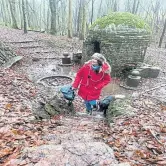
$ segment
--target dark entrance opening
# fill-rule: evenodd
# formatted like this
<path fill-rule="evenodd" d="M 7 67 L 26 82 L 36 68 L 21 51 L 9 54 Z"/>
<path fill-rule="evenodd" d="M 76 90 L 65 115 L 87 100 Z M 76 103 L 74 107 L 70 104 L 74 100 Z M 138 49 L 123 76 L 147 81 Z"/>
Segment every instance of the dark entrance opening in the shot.
<path fill-rule="evenodd" d="M 94 53 L 100 53 L 100 43 L 97 41 L 95 41 L 93 42 L 94 46 Z"/>

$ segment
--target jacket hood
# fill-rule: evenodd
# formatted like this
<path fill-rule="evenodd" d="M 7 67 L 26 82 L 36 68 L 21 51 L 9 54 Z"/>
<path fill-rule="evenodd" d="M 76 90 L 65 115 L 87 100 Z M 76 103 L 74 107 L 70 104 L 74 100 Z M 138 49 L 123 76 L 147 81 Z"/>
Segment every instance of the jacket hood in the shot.
<path fill-rule="evenodd" d="M 102 69 L 103 72 L 109 74 L 111 73 L 111 66 L 107 63 L 109 62 L 103 62 Z M 85 65 L 90 66 L 91 66 L 92 62 L 92 60 L 88 60 L 90 61 L 85 62 Z"/>

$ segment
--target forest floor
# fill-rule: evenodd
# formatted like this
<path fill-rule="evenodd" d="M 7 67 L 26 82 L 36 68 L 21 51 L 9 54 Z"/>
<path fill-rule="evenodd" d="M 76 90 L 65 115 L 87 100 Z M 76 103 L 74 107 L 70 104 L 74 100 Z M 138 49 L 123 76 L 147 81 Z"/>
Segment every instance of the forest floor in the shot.
<path fill-rule="evenodd" d="M 137 91 L 126 90 L 116 85 L 111 91 L 115 94 L 124 94 L 135 98 L 133 103 L 136 113 L 134 117 L 119 117 L 113 118 L 113 123 L 111 123 L 111 127 L 105 124 L 104 120 L 89 116 L 76 116 L 70 117 L 61 115 L 53 117 L 49 120 L 44 119 L 40 121 L 36 119 L 32 111 L 32 102 L 37 94 L 48 95 L 53 96 L 57 91 L 52 87 L 48 94 L 48 88 L 42 86 L 37 84 L 38 80 L 44 77 L 54 75 L 66 75 L 71 76 L 76 72 L 76 68 L 62 68 L 57 64 L 61 64 L 61 58 L 64 52 L 72 53 L 82 49 L 82 42 L 76 38 L 70 39 L 62 36 L 58 37 L 34 32 L 29 32 L 25 34 L 20 30 L 16 30 L 2 27 L 0 30 L 0 39 L 8 45 L 12 47 L 17 54 L 24 58 L 9 69 L 0 69 L 0 154 L 0 165 L 5 166 L 15 166 L 19 165 L 38 166 L 49 166 L 53 165 L 58 166 L 102 166 L 106 165 L 111 166 L 120 164 L 136 166 L 153 165 L 166 165 L 166 125 L 165 121 L 166 117 L 166 88 L 165 84 L 166 60 L 166 50 L 153 47 L 148 48 L 145 60 L 147 63 L 160 66 L 161 70 L 159 77 L 155 79 L 143 79 Z M 85 110 L 81 100 L 77 98 L 74 104 L 78 112 Z M 109 88 L 105 94 L 110 92 Z"/>

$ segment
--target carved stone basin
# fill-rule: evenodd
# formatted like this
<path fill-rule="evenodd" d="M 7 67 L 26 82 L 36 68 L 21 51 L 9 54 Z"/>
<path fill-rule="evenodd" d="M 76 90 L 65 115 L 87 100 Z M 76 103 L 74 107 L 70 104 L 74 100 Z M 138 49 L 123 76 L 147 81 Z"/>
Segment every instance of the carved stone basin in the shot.
<path fill-rule="evenodd" d="M 71 83 L 73 80 L 71 77 L 63 75 L 53 75 L 55 76 L 50 76 L 42 78 L 37 81 L 38 84 L 41 84 L 48 87 L 57 87 L 62 86 L 67 84 L 71 84 Z"/>

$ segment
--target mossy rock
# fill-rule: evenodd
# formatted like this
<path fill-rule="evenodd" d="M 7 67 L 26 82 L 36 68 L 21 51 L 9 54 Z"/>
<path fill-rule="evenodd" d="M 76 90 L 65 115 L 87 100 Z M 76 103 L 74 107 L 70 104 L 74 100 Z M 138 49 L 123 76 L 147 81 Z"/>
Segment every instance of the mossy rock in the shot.
<path fill-rule="evenodd" d="M 111 12 L 111 13 L 101 18 L 99 18 L 91 25 L 90 29 L 93 30 L 96 26 L 101 29 L 103 29 L 110 25 L 115 25 L 115 27 L 121 25 L 127 26 L 131 28 L 145 29 L 146 31 L 151 32 L 151 29 L 149 25 L 140 17 L 136 15 L 126 12 Z"/>
<path fill-rule="evenodd" d="M 56 110 L 53 106 L 47 103 L 48 104 L 45 104 L 44 108 L 47 113 L 52 116 L 60 114 L 60 112 Z"/>
<path fill-rule="evenodd" d="M 33 110 L 34 114 L 40 118 L 45 119 L 47 119 L 51 117 L 52 116 L 64 114 L 62 115 L 74 115 L 75 113 L 75 112 L 74 108 L 73 103 L 67 103 L 69 102 L 62 97 L 62 96 L 57 95 L 53 97 L 53 98 L 46 101 L 34 102 L 33 106 Z"/>
<path fill-rule="evenodd" d="M 113 117 L 124 116 L 132 116 L 136 114 L 134 112 L 135 110 L 136 109 L 131 106 L 131 100 L 129 99 L 118 99 L 114 101 L 110 103 L 110 104 L 107 111 L 106 118 L 108 123 L 111 123 L 113 119 L 112 119 Z"/>

